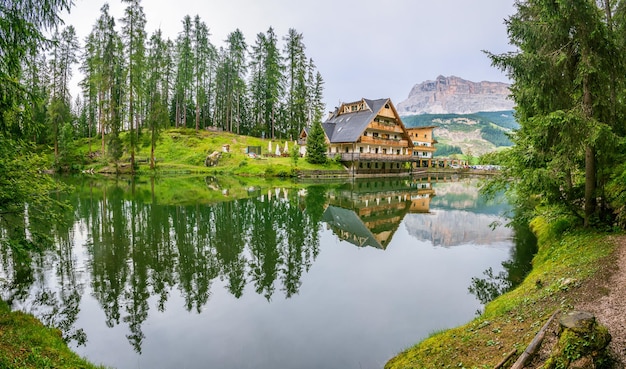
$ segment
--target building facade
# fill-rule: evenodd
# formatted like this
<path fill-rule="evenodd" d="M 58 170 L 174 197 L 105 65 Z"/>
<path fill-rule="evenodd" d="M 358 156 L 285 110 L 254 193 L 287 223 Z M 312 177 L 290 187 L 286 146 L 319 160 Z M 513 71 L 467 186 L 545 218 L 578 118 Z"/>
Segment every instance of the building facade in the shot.
<path fill-rule="evenodd" d="M 406 128 L 413 145 L 412 156 L 416 159 L 414 162 L 414 166 L 419 167 L 432 167 L 434 154 L 436 150 L 435 145 L 437 142 L 433 137 L 433 130 L 436 126 L 428 126 L 424 127 L 420 127 Z"/>
<path fill-rule="evenodd" d="M 341 104 L 322 125 L 325 133 L 328 146 L 328 157 L 339 160 L 354 174 L 389 174 L 410 172 L 420 158 L 413 154 L 413 141 L 389 98 L 375 100 L 363 99 L 354 102 Z M 303 131 L 300 137 L 303 144 L 305 143 L 307 131 Z"/>

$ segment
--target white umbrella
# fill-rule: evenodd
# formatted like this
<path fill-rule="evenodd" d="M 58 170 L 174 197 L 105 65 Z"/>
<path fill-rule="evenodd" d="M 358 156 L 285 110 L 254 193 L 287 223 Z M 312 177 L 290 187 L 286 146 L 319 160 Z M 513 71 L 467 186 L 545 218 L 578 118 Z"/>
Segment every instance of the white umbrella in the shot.
<path fill-rule="evenodd" d="M 287 153 L 289 152 L 288 147 L 288 141 L 285 141 L 284 152 Z"/>
<path fill-rule="evenodd" d="M 279 145 L 276 145 L 276 150 L 275 154 L 276 156 L 280 156 L 280 149 Z"/>
<path fill-rule="evenodd" d="M 271 153 L 272 151 L 272 144 L 271 139 L 268 144 L 268 153 Z"/>

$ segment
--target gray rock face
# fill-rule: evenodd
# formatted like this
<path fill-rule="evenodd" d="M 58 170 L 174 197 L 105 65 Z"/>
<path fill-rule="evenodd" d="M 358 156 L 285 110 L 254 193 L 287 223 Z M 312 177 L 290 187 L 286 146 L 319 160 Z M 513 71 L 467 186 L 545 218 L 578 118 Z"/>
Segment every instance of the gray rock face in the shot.
<path fill-rule="evenodd" d="M 436 114 L 469 114 L 479 112 L 513 110 L 514 104 L 509 97 L 510 92 L 508 83 L 484 81 L 480 82 L 471 82 L 455 76 L 446 77 L 438 76 L 435 81 L 430 80 L 418 84 L 413 87 L 407 99 L 396 105 L 399 115 Z"/>

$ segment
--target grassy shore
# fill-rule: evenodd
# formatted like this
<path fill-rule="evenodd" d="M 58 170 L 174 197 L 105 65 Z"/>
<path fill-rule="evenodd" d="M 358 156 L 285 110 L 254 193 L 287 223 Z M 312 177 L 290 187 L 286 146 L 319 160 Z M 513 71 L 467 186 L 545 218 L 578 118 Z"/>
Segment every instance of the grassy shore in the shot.
<path fill-rule="evenodd" d="M 611 257 L 616 247 L 609 234 L 586 231 L 566 231 L 567 221 L 548 221 L 539 217 L 532 222 L 533 229 L 538 236 L 539 249 L 533 260 L 533 269 L 520 286 L 487 304 L 483 314 L 463 326 L 436 333 L 394 357 L 385 365 L 385 369 L 430 368 L 493 368 L 505 358 L 512 350 L 516 350 L 515 358 L 522 353 L 548 318 L 558 309 L 564 312 L 574 309 L 577 302 L 596 298 L 609 292 L 593 289 L 594 280 L 605 277 L 616 267 L 615 259 Z"/>
<path fill-rule="evenodd" d="M 48 328 L 31 315 L 16 311 L 12 312 L 4 301 L 0 301 L 0 368 L 14 369 L 43 369 L 47 368 L 62 369 L 78 369 L 105 368 L 91 364 L 70 350 L 63 340 L 60 330 Z"/>
<path fill-rule="evenodd" d="M 182 129 L 169 129 L 161 132 L 155 149 L 156 173 L 188 174 L 197 173 L 249 176 L 284 177 L 293 176 L 294 171 L 323 170 L 335 171 L 344 169 L 341 164 L 331 161 L 324 165 L 312 165 L 300 156 L 295 162 L 290 153 L 296 143 L 292 140 L 270 140 L 224 132 L 212 132 L 204 130 Z M 83 169 L 92 170 L 96 172 L 110 172 L 115 170 L 114 164 L 110 163 L 107 157 L 101 157 L 101 140 L 92 138 L 91 143 L 87 140 L 83 140 L 78 149 L 79 155 L 83 162 Z M 149 163 L 150 153 L 150 134 L 143 133 L 135 154 L 138 175 L 152 173 Z M 222 153 L 217 166 L 206 167 L 204 163 L 207 155 L 215 151 Z M 247 154 L 248 147 L 260 147 L 261 155 L 254 157 Z M 127 165 L 129 161 L 129 154 L 126 148 L 125 152 L 117 166 Z M 122 134 L 121 139 L 125 143 L 126 135 Z M 224 152 L 224 146 L 228 144 L 228 152 Z M 276 156 L 277 144 L 281 152 Z"/>

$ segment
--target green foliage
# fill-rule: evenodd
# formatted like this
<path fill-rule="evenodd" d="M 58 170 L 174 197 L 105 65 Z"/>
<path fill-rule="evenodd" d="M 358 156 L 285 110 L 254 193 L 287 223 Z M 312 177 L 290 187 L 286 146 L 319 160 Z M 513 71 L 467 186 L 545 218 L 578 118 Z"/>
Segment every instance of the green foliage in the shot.
<path fill-rule="evenodd" d="M 122 142 L 119 136 L 115 131 L 107 135 L 107 152 L 110 158 L 115 162 L 119 161 L 123 153 Z"/>
<path fill-rule="evenodd" d="M 91 364 L 74 353 L 68 348 L 58 330 L 46 327 L 31 315 L 20 312 L 11 312 L 5 301 L 0 301 L 0 324 L 3 328 L 2 333 L 3 338 L 0 342 L 0 367 L 10 369 L 26 369 L 55 368 L 59 369 L 80 368 L 89 369 L 102 367 Z"/>
<path fill-rule="evenodd" d="M 604 201 L 605 183 L 611 183 L 617 174 L 613 169 L 614 163 L 623 161 L 624 156 L 617 143 L 626 135 L 623 123 L 626 113 L 619 101 L 623 98 L 625 79 L 624 45 L 621 34 L 626 25 L 622 5 L 616 8 L 619 16 L 613 17 L 611 7 L 600 7 L 598 3 L 572 0 L 553 3 L 534 0 L 516 3 L 517 12 L 507 22 L 510 41 L 520 52 L 491 56 L 494 65 L 506 72 L 514 81 L 511 89 L 516 105 L 516 115 L 521 126 L 512 136 L 515 145 L 509 153 L 506 164 L 508 177 L 518 178 L 510 188 L 522 197 L 539 197 L 544 204 L 557 204 L 582 220 L 586 226 L 600 223 L 610 225 L 616 204 L 596 206 Z"/>
<path fill-rule="evenodd" d="M 61 127 L 61 131 L 59 137 L 59 152 L 56 163 L 57 169 L 67 172 L 73 170 L 72 166 L 78 165 L 79 161 L 76 151 L 74 127 L 71 123 L 67 122 Z"/>
<path fill-rule="evenodd" d="M 487 305 L 482 315 L 465 325 L 438 333 L 397 355 L 385 365 L 385 369 L 414 368 L 455 367 L 462 360 L 464 367 L 487 367 L 494 366 L 502 360 L 502 350 L 493 348 L 494 343 L 499 347 L 527 347 L 539 328 L 556 309 L 564 309 L 575 303 L 580 303 L 580 297 L 573 285 L 579 286 L 591 278 L 599 278 L 596 274 L 611 267 L 613 253 L 617 246 L 608 235 L 585 231 L 572 231 L 565 234 L 558 234 L 563 224 L 554 225 L 546 218 L 536 221 L 535 225 L 542 224 L 541 233 L 558 236 L 541 237 L 539 241 L 539 250 L 533 261 L 533 268 L 531 272 L 517 288 L 498 297 Z"/>
<path fill-rule="evenodd" d="M 326 163 L 328 159 L 326 154 L 328 149 L 326 142 L 326 137 L 320 122 L 313 122 L 313 125 L 309 131 L 307 138 L 307 147 L 306 158 L 307 162 L 314 164 L 322 164 Z"/>
<path fill-rule="evenodd" d="M 615 175 L 611 182 L 607 186 L 607 196 L 616 215 L 615 221 L 615 225 L 622 229 L 626 229 L 626 164 L 623 163 L 615 167 Z"/>
<path fill-rule="evenodd" d="M 0 235 L 0 242 L 10 242 L 10 246 L 23 249 L 40 248 L 47 246 L 49 228 L 57 218 L 57 210 L 64 208 L 61 203 L 50 197 L 51 192 L 63 189 L 48 175 L 43 174 L 44 169 L 49 168 L 50 163 L 42 157 L 33 153 L 32 146 L 22 141 L 7 138 L 0 134 L 0 226 L 10 231 Z M 24 220 L 26 212 L 28 213 L 30 229 Z M 27 237 L 28 232 L 32 237 Z"/>
<path fill-rule="evenodd" d="M 492 143 L 497 147 L 512 146 L 512 143 L 509 138 L 506 131 L 504 131 L 500 128 L 496 126 L 492 125 L 486 125 L 481 128 L 481 136 L 486 140 Z"/>
<path fill-rule="evenodd" d="M 294 167 L 298 167 L 297 166 L 300 156 L 300 149 L 298 145 L 294 144 L 290 149 L 290 151 L 289 153 Z"/>
<path fill-rule="evenodd" d="M 590 358 L 593 362 L 593 367 L 603 368 L 603 364 L 609 364 L 609 355 L 607 347 L 612 338 L 605 326 L 595 325 L 587 332 L 583 333 L 576 332 L 572 329 L 567 329 L 561 333 L 555 350 L 542 368 L 549 369 L 565 369 L 569 368 L 571 363 L 584 357 Z"/>
<path fill-rule="evenodd" d="M 0 133 L 8 137 L 9 134 L 17 136 L 13 138 L 25 138 L 24 134 L 29 131 L 28 126 L 33 123 L 24 119 L 21 110 L 29 92 L 22 82 L 23 68 L 31 63 L 26 56 L 38 49 L 50 45 L 43 31 L 54 29 L 61 21 L 58 12 L 71 9 L 72 0 L 56 0 L 42 1 L 25 0 L 23 1 L 3 1 L 0 7 L 0 47 L 2 58 L 0 65 L 0 116 Z"/>
<path fill-rule="evenodd" d="M 448 157 L 455 154 L 462 154 L 462 151 L 460 147 L 452 145 L 449 145 L 440 143 L 436 145 L 436 150 L 435 155 L 439 157 Z"/>

